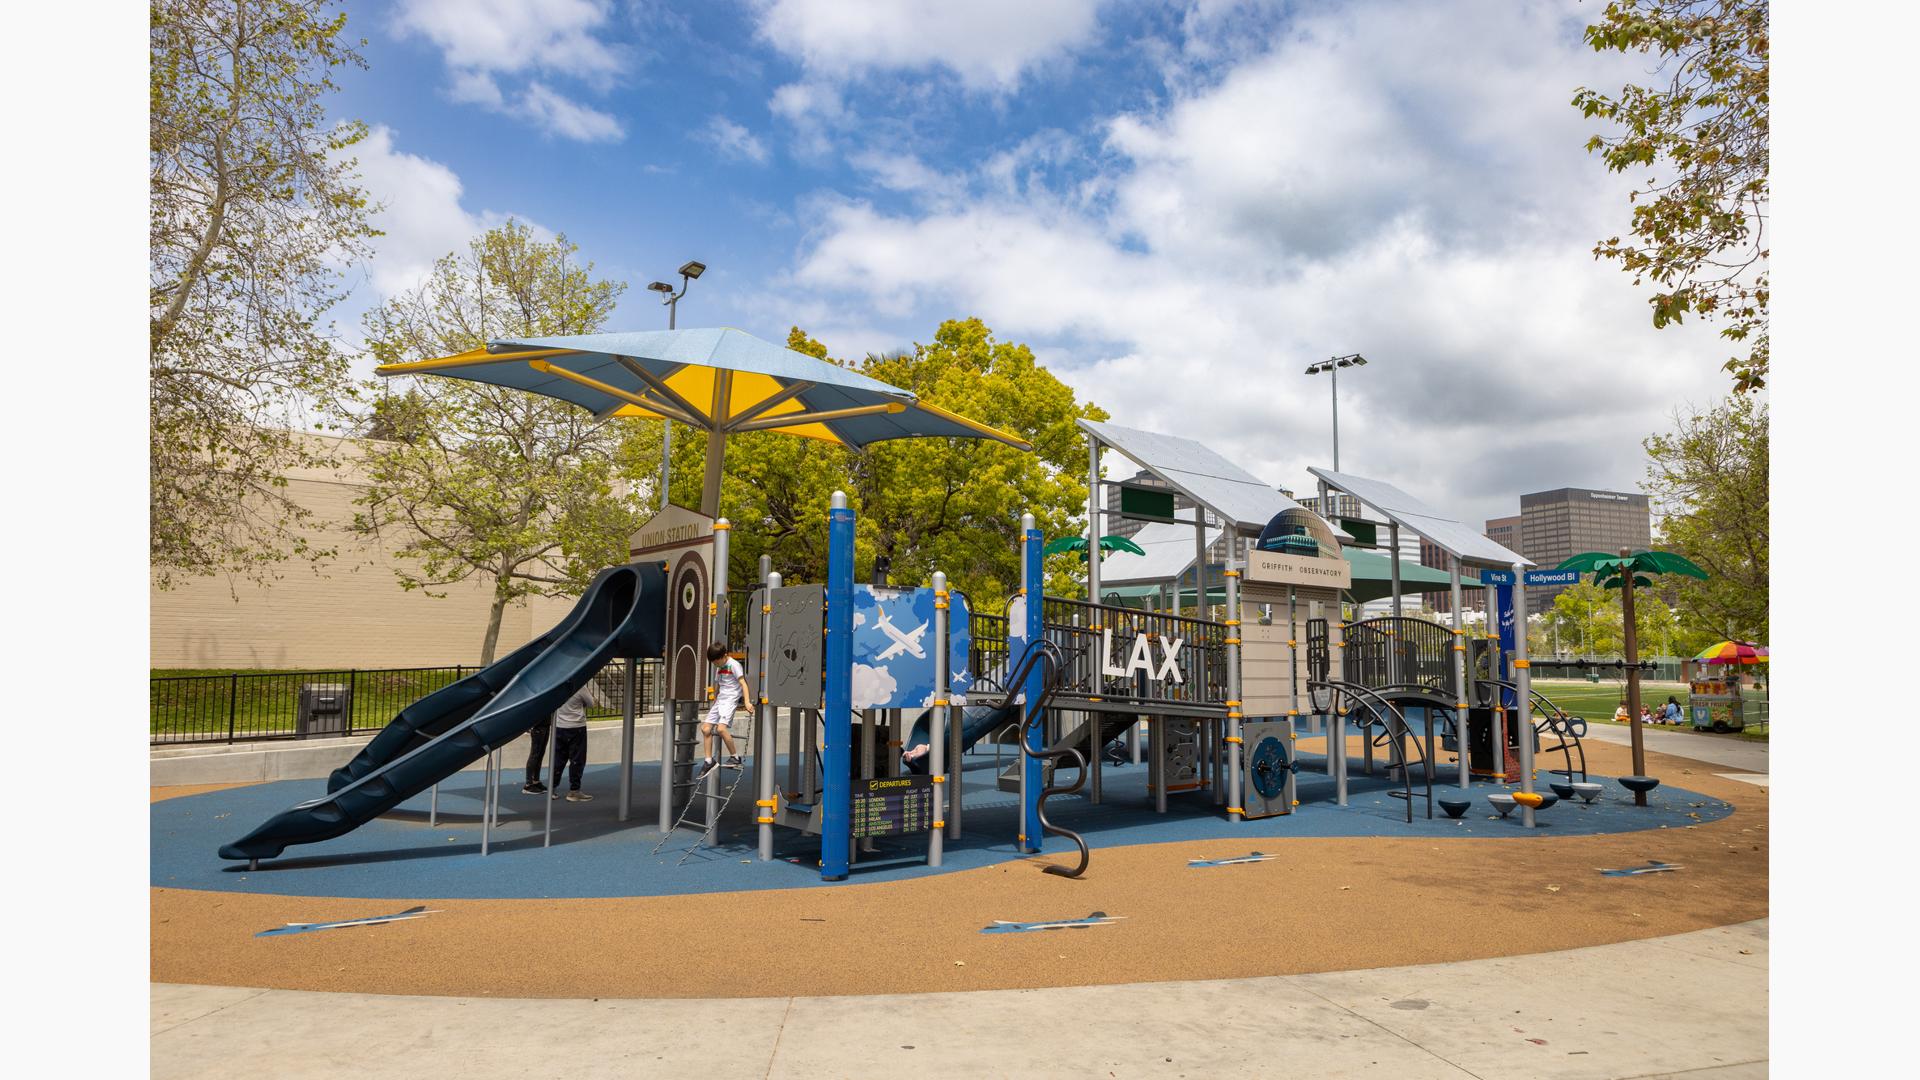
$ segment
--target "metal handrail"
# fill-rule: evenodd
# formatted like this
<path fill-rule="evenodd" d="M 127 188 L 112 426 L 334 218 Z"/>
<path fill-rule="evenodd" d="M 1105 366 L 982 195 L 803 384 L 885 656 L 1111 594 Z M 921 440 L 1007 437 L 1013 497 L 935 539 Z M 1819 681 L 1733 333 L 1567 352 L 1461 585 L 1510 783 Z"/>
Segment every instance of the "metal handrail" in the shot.
<path fill-rule="evenodd" d="M 1536 702 L 1545 707 L 1546 714 L 1540 722 L 1532 725 L 1536 739 L 1541 733 L 1550 731 L 1560 739 L 1558 744 L 1538 752 L 1562 752 L 1567 765 L 1564 773 L 1570 783 L 1574 772 L 1573 751 L 1578 751 L 1580 782 L 1587 782 L 1588 777 L 1582 739 L 1586 720 L 1571 715 L 1543 694 L 1529 686 L 1530 704 Z M 1505 690 L 1512 690 L 1517 696 L 1519 689 L 1516 683 L 1503 680 L 1484 680 Z M 1574 723 L 1580 724 L 1581 731 L 1574 730 Z"/>
<path fill-rule="evenodd" d="M 1066 837 L 1077 847 L 1079 863 L 1071 869 L 1055 864 L 1043 868 L 1046 873 L 1075 879 L 1084 873 L 1090 862 L 1090 849 L 1080 834 L 1053 823 L 1046 814 L 1045 803 L 1052 796 L 1079 792 L 1087 777 L 1087 763 L 1076 747 L 1059 743 L 1036 752 L 1028 744 L 1028 738 L 1045 715 L 1045 710 L 1058 689 L 1063 668 L 1061 650 L 1056 644 L 1044 639 L 1029 644 L 1015 675 L 1007 681 L 1010 693 L 1031 675 L 1034 664 L 1045 662 L 1050 669 L 1042 677 L 1042 687 L 1036 698 L 1026 703 L 1026 713 L 1020 727 L 1020 744 L 1023 759 L 1032 758 L 1055 762 L 1071 756 L 1078 775 L 1070 786 L 1043 785 L 1035 802 L 1035 811 L 1044 834 Z"/>
<path fill-rule="evenodd" d="M 1411 730 L 1399 708 L 1371 688 L 1342 680 L 1308 680 L 1309 694 L 1317 687 L 1324 687 L 1336 694 L 1330 707 L 1338 709 L 1341 695 L 1360 699 L 1369 713 L 1379 718 L 1378 708 L 1383 707 L 1391 714 L 1401 732 L 1411 734 Z M 1389 796 L 1405 798 L 1406 802 L 1406 821 L 1412 823 L 1412 787 L 1403 738 L 1386 738 L 1393 733 L 1389 727 L 1373 745 L 1391 745 L 1394 749 L 1394 759 L 1388 762 L 1387 769 L 1399 768 L 1406 792 L 1388 792 Z M 1433 817 L 1433 767 L 1417 737 L 1413 742 L 1422 762 L 1428 819 Z M 1329 739 L 1328 754 L 1336 752 Z M 1346 747 L 1340 746 L 1337 751 L 1344 756 Z M 1377 705 L 1367 700 L 1373 698 Z M 1431 713 L 1427 723 L 1431 725 Z"/>

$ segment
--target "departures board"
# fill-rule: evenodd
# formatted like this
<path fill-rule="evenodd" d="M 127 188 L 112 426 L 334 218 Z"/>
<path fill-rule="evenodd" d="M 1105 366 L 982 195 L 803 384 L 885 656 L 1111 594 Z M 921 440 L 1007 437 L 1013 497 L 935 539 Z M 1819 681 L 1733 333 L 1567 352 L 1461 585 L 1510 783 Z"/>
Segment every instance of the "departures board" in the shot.
<path fill-rule="evenodd" d="M 852 805 L 852 830 L 855 837 L 875 837 L 927 831 L 932 828 L 934 819 L 933 783 L 929 775 L 854 780 Z"/>

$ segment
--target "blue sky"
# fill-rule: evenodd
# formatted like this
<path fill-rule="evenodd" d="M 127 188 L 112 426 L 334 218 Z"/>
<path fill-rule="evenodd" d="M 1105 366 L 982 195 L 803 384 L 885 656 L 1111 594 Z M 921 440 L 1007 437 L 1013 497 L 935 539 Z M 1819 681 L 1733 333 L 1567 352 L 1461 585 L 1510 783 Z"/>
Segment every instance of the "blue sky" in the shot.
<path fill-rule="evenodd" d="M 1328 386 L 1301 369 L 1331 354 L 1362 351 L 1372 364 L 1341 383 L 1342 465 L 1391 480 L 1468 519 L 1513 512 L 1519 492 L 1568 484 L 1633 488 L 1643 475 L 1641 442 L 1677 404 L 1722 394 L 1724 349 L 1709 329 L 1651 330 L 1643 291 L 1589 251 L 1626 224 L 1629 180 L 1611 176 L 1582 147 L 1594 128 L 1568 105 L 1576 87 L 1646 80 L 1643 61 L 1591 53 L 1578 38 L 1596 3 L 1291 3 L 1215 0 L 1166 5 L 1085 0 L 859 3 L 842 0 L 722 0 L 693 6 L 619 0 L 398 0 L 346 6 L 371 68 L 346 75 L 331 110 L 375 126 L 359 157 L 386 231 L 343 316 L 416 281 L 429 262 L 509 214 L 570 237 L 603 272 L 631 283 L 613 329 L 663 327 L 664 313 L 643 286 L 693 257 L 712 267 L 681 304 L 681 325 L 733 325 L 776 340 L 798 323 L 842 356 L 924 342 L 943 318 L 978 314 L 1003 338 L 1029 342 L 1055 372 L 1127 425 L 1199 437 L 1275 483 L 1304 486 L 1306 465 L 1328 463 Z"/>

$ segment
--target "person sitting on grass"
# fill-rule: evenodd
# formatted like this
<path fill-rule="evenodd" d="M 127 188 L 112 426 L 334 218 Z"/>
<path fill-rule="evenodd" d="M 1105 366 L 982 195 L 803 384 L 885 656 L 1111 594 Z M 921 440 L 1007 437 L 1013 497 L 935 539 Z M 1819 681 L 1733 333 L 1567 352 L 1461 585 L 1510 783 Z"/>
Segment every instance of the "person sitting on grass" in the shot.
<path fill-rule="evenodd" d="M 1631 718 L 1626 701 L 1622 701 L 1618 706 L 1613 717 L 1614 722 L 1624 724 L 1628 723 Z"/>
<path fill-rule="evenodd" d="M 731 719 L 742 701 L 744 669 L 730 654 L 726 642 L 715 642 L 709 645 L 706 654 L 709 662 L 716 665 L 715 698 L 707 716 L 700 726 L 700 732 L 705 738 L 706 755 L 694 779 L 703 780 L 715 767 L 716 738 L 725 744 L 727 755 L 723 763 L 726 768 L 742 768 L 742 762 L 730 730 Z"/>

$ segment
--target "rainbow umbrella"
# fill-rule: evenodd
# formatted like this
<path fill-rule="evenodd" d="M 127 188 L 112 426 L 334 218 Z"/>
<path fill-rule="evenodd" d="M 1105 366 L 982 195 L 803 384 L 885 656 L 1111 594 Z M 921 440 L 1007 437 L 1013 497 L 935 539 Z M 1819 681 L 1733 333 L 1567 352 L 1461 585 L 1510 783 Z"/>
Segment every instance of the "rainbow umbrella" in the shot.
<path fill-rule="evenodd" d="M 1750 665 L 1768 662 L 1770 653 L 1765 646 L 1735 641 L 1724 641 L 1702 651 L 1692 659 L 1696 662 L 1711 664 L 1735 664 Z"/>

